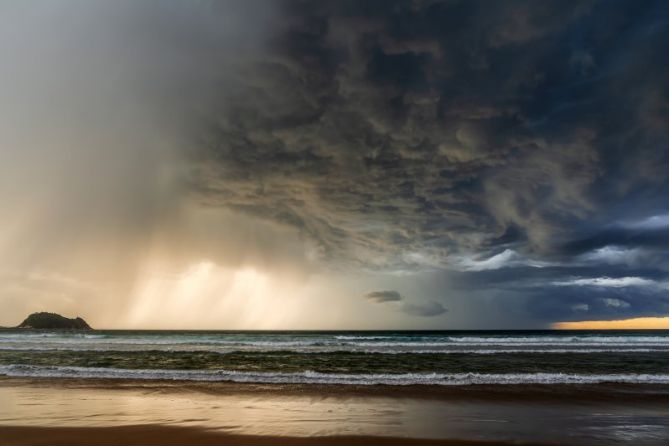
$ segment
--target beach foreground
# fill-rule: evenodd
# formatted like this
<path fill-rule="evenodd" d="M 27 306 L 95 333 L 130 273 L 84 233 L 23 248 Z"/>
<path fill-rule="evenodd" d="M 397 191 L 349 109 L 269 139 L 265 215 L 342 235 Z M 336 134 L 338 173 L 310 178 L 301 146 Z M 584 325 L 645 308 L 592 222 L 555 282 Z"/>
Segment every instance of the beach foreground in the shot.
<path fill-rule="evenodd" d="M 101 444 L 116 436 L 115 444 L 131 444 L 134 437 L 152 436 L 140 444 L 252 441 L 303 444 L 341 443 L 381 441 L 385 444 L 401 441 L 478 442 L 497 444 L 604 445 L 666 446 L 669 441 L 669 332 L 202 332 L 98 331 L 91 333 L 10 330 L 0 333 L 0 428 L 21 431 L 0 436 L 0 446 L 12 441 L 46 438 L 50 446 L 60 437 L 64 444 Z"/>
<path fill-rule="evenodd" d="M 666 423 L 668 394 L 665 388 L 638 386 L 560 386 L 457 387 L 448 389 L 426 386 L 296 386 L 148 381 L 0 378 L 0 445 L 6 446 L 49 445 L 123 445 L 242 444 L 254 445 L 277 444 L 294 445 L 437 445 L 496 445 L 503 444 L 594 445 L 629 444 L 653 446 L 667 444 L 669 428 Z"/>
<path fill-rule="evenodd" d="M 281 444 L 287 446 L 338 446 L 342 445 L 353 446 L 373 446 L 377 445 L 392 446 L 494 446 L 506 444 L 497 442 L 477 442 L 454 440 L 433 440 L 385 437 L 351 436 L 293 437 L 234 435 L 214 432 L 199 428 L 193 428 L 158 426 L 129 426 L 123 427 L 89 428 L 46 428 L 24 427 L 0 427 L 0 443 L 5 446 L 81 446 L 94 444 L 98 446 L 115 446 L 122 444 L 127 446 L 146 445 L 179 446 L 193 444 L 204 446 L 222 445 L 235 446 L 265 446 Z"/>

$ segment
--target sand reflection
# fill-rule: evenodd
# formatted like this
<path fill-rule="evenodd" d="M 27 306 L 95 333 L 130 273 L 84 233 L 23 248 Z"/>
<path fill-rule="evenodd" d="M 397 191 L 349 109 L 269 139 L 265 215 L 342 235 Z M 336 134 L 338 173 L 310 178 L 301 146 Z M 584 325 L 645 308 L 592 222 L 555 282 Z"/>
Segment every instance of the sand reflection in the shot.
<path fill-rule="evenodd" d="M 666 424 L 666 404 L 657 402 L 638 404 L 632 410 L 624 401 L 577 403 L 557 399 L 553 401 L 516 401 L 500 399 L 442 399 L 399 396 L 341 395 L 331 392 L 325 395 L 274 391 L 249 393 L 230 390 L 207 390 L 181 389 L 176 386 L 85 387 L 58 385 L 49 386 L 47 382 L 18 383 L 8 380 L 0 383 L 0 425 L 68 427 L 121 426 L 154 424 L 199 427 L 235 434 L 273 436 L 318 436 L 351 435 L 479 440 L 515 441 L 570 444 L 574 438 L 588 438 L 589 444 L 609 444 L 618 440 L 621 432 L 634 432 L 636 444 L 661 444 L 669 438 L 669 428 Z"/>

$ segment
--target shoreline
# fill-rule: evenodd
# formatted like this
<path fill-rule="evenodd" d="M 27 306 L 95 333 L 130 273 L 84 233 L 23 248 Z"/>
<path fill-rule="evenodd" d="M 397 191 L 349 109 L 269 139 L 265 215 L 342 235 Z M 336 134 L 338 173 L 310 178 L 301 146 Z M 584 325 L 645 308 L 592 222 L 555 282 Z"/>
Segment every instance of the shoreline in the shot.
<path fill-rule="evenodd" d="M 589 384 L 480 384 L 447 386 L 431 385 L 386 385 L 382 384 L 368 385 L 338 384 L 283 384 L 187 381 L 179 380 L 68 378 L 42 378 L 10 377 L 0 376 L 0 388 L 22 386 L 54 389 L 127 390 L 148 391 L 167 394 L 192 392 L 213 395 L 344 397 L 370 397 L 451 401 L 456 400 L 476 401 L 543 402 L 549 403 L 562 402 L 607 402 L 624 400 L 634 402 L 669 403 L 669 385 L 645 384 L 617 384 L 611 383 Z"/>
<path fill-rule="evenodd" d="M 181 446 L 189 444 L 196 444 L 200 446 L 211 446 L 224 444 L 228 446 L 271 446 L 279 444 L 286 446 L 464 446 L 508 446 L 512 445 L 535 446 L 548 445 L 537 443 L 510 443 L 490 441 L 481 442 L 452 439 L 441 439 L 437 440 L 378 436 L 322 436 L 300 437 L 244 435 L 227 434 L 202 428 L 150 425 L 138 425 L 136 426 L 110 427 L 32 427 L 0 426 L 0 436 L 3 446 L 79 446 L 94 444 L 101 446 L 116 446 L 121 443 L 127 446 L 143 446 L 151 444 L 159 444 L 163 446 Z"/>

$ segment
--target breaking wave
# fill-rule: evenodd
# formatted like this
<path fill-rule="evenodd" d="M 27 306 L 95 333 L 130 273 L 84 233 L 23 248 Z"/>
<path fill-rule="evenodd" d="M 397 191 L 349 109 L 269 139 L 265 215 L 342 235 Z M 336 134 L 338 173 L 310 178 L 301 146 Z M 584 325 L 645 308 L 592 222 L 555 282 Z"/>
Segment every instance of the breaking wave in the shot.
<path fill-rule="evenodd" d="M 351 374 L 321 373 L 310 371 L 291 373 L 261 372 L 243 372 L 227 370 L 161 370 L 50 366 L 12 365 L 2 365 L 0 369 L 0 375 L 11 377 L 105 379 L 177 380 L 182 381 L 229 382 L 244 383 L 277 384 L 366 385 L 388 385 L 395 386 L 418 385 L 448 386 L 485 385 L 512 385 L 533 384 L 540 385 L 617 383 L 634 384 L 669 384 L 669 374 L 591 374 L 537 373 L 506 373 L 502 374 L 458 373 L 445 374 L 437 373 L 367 374 Z"/>

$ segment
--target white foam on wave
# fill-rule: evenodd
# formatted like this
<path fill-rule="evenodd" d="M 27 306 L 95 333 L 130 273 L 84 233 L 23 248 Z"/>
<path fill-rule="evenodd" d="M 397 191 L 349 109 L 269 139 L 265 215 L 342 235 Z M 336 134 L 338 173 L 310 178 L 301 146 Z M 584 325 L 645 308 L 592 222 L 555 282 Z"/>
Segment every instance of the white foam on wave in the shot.
<path fill-rule="evenodd" d="M 220 353 L 228 353 L 234 351 L 286 351 L 301 353 L 345 351 L 369 353 L 461 353 L 482 354 L 505 353 L 591 353 L 612 351 L 649 352 L 664 348 L 669 350 L 669 336 L 655 335 L 558 335 L 498 335 L 482 336 L 460 335 L 400 335 L 350 334 L 334 335 L 330 334 L 305 336 L 277 335 L 193 334 L 178 335 L 86 333 L 0 333 L 0 350 L 17 350 L 130 351 L 208 351 Z"/>
<path fill-rule="evenodd" d="M 511 342 L 499 341 L 497 342 L 363 342 L 344 344 L 359 347 L 452 347 L 456 346 L 469 347 L 481 346 L 492 347 L 496 346 L 505 347 L 572 347 L 624 347 L 628 346 L 637 347 L 658 347 L 662 346 L 669 347 L 669 342 L 574 342 L 570 341 L 566 342 L 523 342 L 513 341 Z"/>
<path fill-rule="evenodd" d="M 335 339 L 340 340 L 378 340 L 397 339 L 397 337 L 393 336 L 375 336 L 353 335 L 339 335 L 334 337 Z"/>
<path fill-rule="evenodd" d="M 484 347 L 571 347 L 575 348 L 584 347 L 669 347 L 669 342 L 656 342 L 652 341 L 640 342 L 522 342 L 515 341 L 509 342 L 504 341 L 492 342 L 360 342 L 295 341 L 225 341 L 175 340 L 111 339 L 90 337 L 78 339 L 20 339 L 0 340 L 0 349 L 5 346 L 32 345 L 41 346 L 47 344 L 68 346 L 121 345 L 155 347 L 166 346 L 195 346 L 264 348 L 274 350 L 286 350 L 294 348 L 314 347 L 335 348 L 404 348 L 423 348 Z"/>
<path fill-rule="evenodd" d="M 58 333 L 27 333 L 4 333 L 0 334 L 0 342 L 7 340 L 14 340 L 18 339 L 21 340 L 25 340 L 45 338 L 52 338 L 61 337 L 62 335 Z"/>
<path fill-rule="evenodd" d="M 658 343 L 669 344 L 669 336 L 652 336 L 628 335 L 606 336 L 593 335 L 575 336 L 550 336 L 539 335 L 535 336 L 520 336 L 516 337 L 510 336 L 489 337 L 469 336 L 455 336 L 449 337 L 449 341 L 460 343 L 477 343 L 500 344 L 511 344 L 515 343 L 524 344 L 574 343 L 593 343 L 606 344 L 615 343 L 619 344 L 634 343 Z"/>
<path fill-rule="evenodd" d="M 167 370 L 98 368 L 15 365 L 1 365 L 0 375 L 12 377 L 58 378 L 171 380 L 249 383 L 276 384 L 380 385 L 429 385 L 444 386 L 538 384 L 542 385 L 559 384 L 587 384 L 610 383 L 643 384 L 669 384 L 669 374 L 592 374 L 530 373 L 485 374 L 475 373 L 455 373 L 451 374 L 431 373 L 379 374 L 347 374 L 321 373 L 310 371 L 296 373 L 244 372 L 225 370 Z"/>
<path fill-rule="evenodd" d="M 160 346 L 169 345 L 210 345 L 233 346 L 283 347 L 291 347 L 329 345 L 346 345 L 346 343 L 338 342 L 329 342 L 325 340 L 319 340 L 301 341 L 297 340 L 287 341 L 277 341 L 263 340 L 255 341 L 228 339 L 220 339 L 164 337 L 110 337 L 103 335 L 61 336 L 57 334 L 44 334 L 40 335 L 16 336 L 0 336 L 0 346 L 11 343 L 40 344 L 45 342 L 44 338 L 49 338 L 47 342 L 68 345 L 80 345 L 87 344 L 91 345 L 101 343 L 107 344 Z"/>
<path fill-rule="evenodd" d="M 473 349 L 464 348 L 456 349 L 438 349 L 392 348 L 369 348 L 344 350 L 334 347 L 299 348 L 287 350 L 287 353 L 298 354 L 356 353 L 401 355 L 406 354 L 442 354 L 447 355 L 462 354 L 483 355 L 506 354 L 581 354 L 604 353 L 645 353 L 662 352 L 669 353 L 669 346 L 663 346 L 656 348 L 629 348 L 625 346 L 618 348 L 546 348 L 542 349 L 532 348 L 505 348 Z M 139 352 L 192 353 L 213 353 L 222 355 L 236 353 L 277 353 L 276 349 L 265 349 L 261 348 L 253 349 L 217 348 L 191 348 L 194 346 L 168 346 L 163 348 L 153 345 L 131 345 L 85 346 L 66 347 L 55 345 L 29 346 L 9 346 L 0 344 L 0 351 L 27 351 L 94 352 Z"/>

